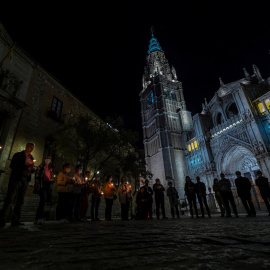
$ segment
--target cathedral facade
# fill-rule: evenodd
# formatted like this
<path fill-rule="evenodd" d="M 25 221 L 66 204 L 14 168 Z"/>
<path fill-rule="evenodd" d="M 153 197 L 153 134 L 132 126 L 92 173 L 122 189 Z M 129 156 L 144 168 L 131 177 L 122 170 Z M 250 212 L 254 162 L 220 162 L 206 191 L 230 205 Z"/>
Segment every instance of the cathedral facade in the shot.
<path fill-rule="evenodd" d="M 185 176 L 189 175 L 195 183 L 195 176 L 200 176 L 201 181 L 205 183 L 208 189 L 212 187 L 214 178 L 220 178 L 219 175 L 222 171 L 234 186 L 235 171 L 240 171 L 245 176 L 254 181 L 257 170 L 261 170 L 266 177 L 270 178 L 270 78 L 263 79 L 258 68 L 254 64 L 252 76 L 244 69 L 244 78 L 225 85 L 220 78 L 220 87 L 209 102 L 205 101 L 202 105 L 202 111 L 192 117 L 190 112 L 186 108 L 182 85 L 178 79 L 174 68 L 170 66 L 161 47 L 156 38 L 152 35 L 149 46 L 143 78 L 143 87 L 140 96 L 145 155 L 148 170 L 153 173 L 153 181 L 158 177 L 167 188 L 167 181 L 173 181 L 180 195 L 180 199 L 184 197 Z"/>

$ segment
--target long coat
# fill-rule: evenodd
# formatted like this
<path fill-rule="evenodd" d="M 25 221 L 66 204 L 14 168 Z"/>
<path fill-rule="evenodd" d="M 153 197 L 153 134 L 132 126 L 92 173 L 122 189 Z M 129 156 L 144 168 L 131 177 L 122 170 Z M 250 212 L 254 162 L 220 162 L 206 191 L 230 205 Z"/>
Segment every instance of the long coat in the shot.
<path fill-rule="evenodd" d="M 178 205 L 178 198 L 179 198 L 177 190 L 176 191 L 175 187 L 169 187 L 167 190 L 167 195 L 169 198 L 170 207 L 174 207 L 174 206 Z"/>

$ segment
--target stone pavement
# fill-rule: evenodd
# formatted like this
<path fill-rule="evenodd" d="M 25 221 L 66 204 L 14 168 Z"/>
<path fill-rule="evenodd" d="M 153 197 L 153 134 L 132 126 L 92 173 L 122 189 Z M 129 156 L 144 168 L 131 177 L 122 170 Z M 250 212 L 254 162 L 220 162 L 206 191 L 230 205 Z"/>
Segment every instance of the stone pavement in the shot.
<path fill-rule="evenodd" d="M 89 269 L 134 269 L 138 270 L 151 269 L 163 270 L 181 269 L 270 269 L 270 218 L 266 213 L 262 213 L 255 218 L 248 218 L 244 216 L 237 218 L 221 218 L 217 216 L 203 219 L 191 219 L 185 215 L 178 219 L 140 221 L 136 220 L 128 221 L 115 220 L 110 222 L 106 221 L 77 223 L 62 223 L 51 221 L 39 226 L 29 222 L 23 227 L 12 227 L 8 225 L 0 230 L 0 269 L 6 270 L 13 269 L 25 269 L 29 270 L 44 269 L 72 269 L 76 270 Z"/>

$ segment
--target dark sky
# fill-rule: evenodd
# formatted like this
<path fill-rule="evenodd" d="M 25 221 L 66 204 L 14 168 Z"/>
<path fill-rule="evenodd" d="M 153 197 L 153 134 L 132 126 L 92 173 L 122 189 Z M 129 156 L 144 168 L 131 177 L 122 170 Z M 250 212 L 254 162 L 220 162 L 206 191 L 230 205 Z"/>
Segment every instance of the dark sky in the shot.
<path fill-rule="evenodd" d="M 243 66 L 252 73 L 252 64 L 256 64 L 264 77 L 268 77 L 270 73 L 270 38 L 269 1 L 264 0 L 250 1 L 163 1 L 130 1 L 109 1 L 89 2 L 82 4 L 73 2 L 58 6 L 52 5 L 48 2 L 36 6 L 23 4 L 19 6 L 13 2 L 0 9 L 0 20 L 12 38 L 16 42 L 64 85 L 86 103 L 91 109 L 102 117 L 115 114 L 124 116 L 126 126 L 140 133 L 142 146 L 142 136 L 139 93 L 142 88 L 141 82 L 150 38 L 150 26 L 154 27 L 154 33 L 161 45 L 170 64 L 175 66 L 178 78 L 182 82 L 188 110 L 195 114 L 201 111 L 201 104 L 206 96 L 209 100 L 218 89 L 220 76 L 225 84 L 243 78 Z"/>

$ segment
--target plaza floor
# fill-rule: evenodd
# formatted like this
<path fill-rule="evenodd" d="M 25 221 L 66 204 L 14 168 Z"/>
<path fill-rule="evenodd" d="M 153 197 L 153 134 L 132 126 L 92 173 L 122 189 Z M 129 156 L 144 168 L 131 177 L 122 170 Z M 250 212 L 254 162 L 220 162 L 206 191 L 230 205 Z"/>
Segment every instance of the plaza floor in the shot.
<path fill-rule="evenodd" d="M 255 218 L 249 218 L 242 215 L 238 218 L 221 218 L 217 215 L 211 218 L 199 219 L 191 219 L 185 215 L 178 219 L 140 221 L 136 220 L 128 221 L 115 220 L 110 222 L 106 221 L 78 223 L 61 223 L 54 221 L 48 222 L 43 225 L 35 225 L 28 223 L 23 227 L 12 227 L 8 225 L 0 230 L 0 269 L 4 270 L 9 269 L 55 269 L 59 270 L 64 269 L 136 269 L 140 270 L 149 269 L 237 269 L 270 269 L 270 217 L 265 213 L 261 213 Z"/>

